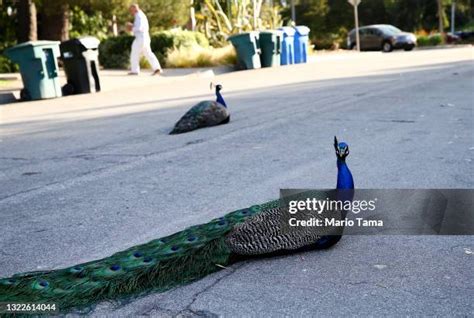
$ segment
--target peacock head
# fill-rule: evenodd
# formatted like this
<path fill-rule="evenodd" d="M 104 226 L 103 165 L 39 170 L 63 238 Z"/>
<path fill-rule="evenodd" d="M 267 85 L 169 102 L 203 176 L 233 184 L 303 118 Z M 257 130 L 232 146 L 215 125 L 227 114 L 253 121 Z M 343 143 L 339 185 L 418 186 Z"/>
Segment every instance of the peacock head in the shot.
<path fill-rule="evenodd" d="M 349 155 L 349 146 L 344 142 L 338 142 L 336 135 L 334 138 L 334 145 L 337 158 L 343 160 Z"/>
<path fill-rule="evenodd" d="M 215 85 L 211 82 L 211 90 L 213 86 L 215 86 L 216 102 L 223 106 L 227 108 L 227 106 L 225 101 L 223 97 L 220 92 L 222 88 L 222 85 L 219 84 Z"/>
<path fill-rule="evenodd" d="M 222 89 L 222 85 L 220 84 L 214 84 L 212 81 L 210 84 L 210 89 L 212 90 L 214 86 L 215 88 L 216 93 L 220 92 Z"/>

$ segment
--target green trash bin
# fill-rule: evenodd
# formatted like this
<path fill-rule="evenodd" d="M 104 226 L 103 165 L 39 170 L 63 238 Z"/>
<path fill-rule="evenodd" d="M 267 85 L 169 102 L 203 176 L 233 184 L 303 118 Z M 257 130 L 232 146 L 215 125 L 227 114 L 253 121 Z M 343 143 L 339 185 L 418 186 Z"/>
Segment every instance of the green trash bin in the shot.
<path fill-rule="evenodd" d="M 262 31 L 259 35 L 259 41 L 261 52 L 260 58 L 262 67 L 266 67 L 279 66 L 281 57 L 280 58 L 281 48 L 281 42 L 283 34 L 281 31 Z"/>
<path fill-rule="evenodd" d="M 63 88 L 63 95 L 80 94 L 95 92 L 99 92 L 101 90 L 99 77 L 99 72 L 98 49 L 100 42 L 96 37 L 83 37 L 81 38 L 73 39 L 60 43 L 61 59 L 63 61 L 64 69 L 67 79 L 67 83 Z"/>
<path fill-rule="evenodd" d="M 23 43 L 5 50 L 4 54 L 14 62 L 19 64 L 24 87 L 20 94 L 22 100 L 34 100 L 61 97 L 62 96 L 60 83 L 58 73 L 58 67 L 57 58 L 59 55 L 59 42 L 53 41 L 33 41 Z"/>
<path fill-rule="evenodd" d="M 260 58 L 259 56 L 260 50 L 258 40 L 259 36 L 259 32 L 248 32 L 230 36 L 228 39 L 236 49 L 237 53 L 238 62 L 240 67 L 246 69 L 256 69 L 261 68 Z"/>

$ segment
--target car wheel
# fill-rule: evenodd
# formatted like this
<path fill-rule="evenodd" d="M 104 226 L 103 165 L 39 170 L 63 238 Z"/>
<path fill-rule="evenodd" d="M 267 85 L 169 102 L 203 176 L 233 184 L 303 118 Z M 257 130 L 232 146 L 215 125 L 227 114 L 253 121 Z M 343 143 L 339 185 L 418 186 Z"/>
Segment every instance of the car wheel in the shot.
<path fill-rule="evenodd" d="M 393 45 L 389 42 L 384 42 L 382 45 L 382 51 L 385 52 L 391 52 L 393 49 Z"/>
<path fill-rule="evenodd" d="M 356 44 L 355 43 L 351 43 L 349 47 L 349 50 L 354 50 L 356 46 Z"/>
<path fill-rule="evenodd" d="M 412 51 L 414 47 L 415 46 L 408 46 L 403 49 L 406 51 Z"/>

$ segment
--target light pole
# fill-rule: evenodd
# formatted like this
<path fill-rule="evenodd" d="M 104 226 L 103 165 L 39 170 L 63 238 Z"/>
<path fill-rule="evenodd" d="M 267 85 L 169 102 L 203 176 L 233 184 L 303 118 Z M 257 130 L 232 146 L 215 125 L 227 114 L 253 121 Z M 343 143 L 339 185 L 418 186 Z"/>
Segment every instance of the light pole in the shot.
<path fill-rule="evenodd" d="M 296 24 L 296 18 L 295 5 L 294 0 L 291 0 L 291 17 L 292 21 Z"/>
<path fill-rule="evenodd" d="M 451 5 L 451 33 L 454 34 L 455 30 L 455 13 L 456 5 L 455 0 L 452 0 Z"/>
<path fill-rule="evenodd" d="M 354 8 L 355 29 L 356 37 L 356 47 L 358 52 L 360 52 L 360 42 L 359 31 L 358 12 L 358 6 L 361 2 L 361 0 L 348 0 L 348 1 Z"/>

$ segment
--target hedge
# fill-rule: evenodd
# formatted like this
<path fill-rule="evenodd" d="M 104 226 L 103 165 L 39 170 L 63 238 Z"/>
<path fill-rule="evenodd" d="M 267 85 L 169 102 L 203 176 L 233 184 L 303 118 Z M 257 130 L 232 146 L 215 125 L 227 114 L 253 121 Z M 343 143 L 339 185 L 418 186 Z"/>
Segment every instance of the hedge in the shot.
<path fill-rule="evenodd" d="M 19 70 L 18 64 L 16 64 L 12 62 L 6 57 L 0 53 L 0 73 L 11 73 L 18 72 Z"/>
<path fill-rule="evenodd" d="M 209 43 L 205 36 L 202 33 L 182 30 L 162 31 L 155 33 L 151 36 L 151 47 L 162 65 L 165 65 L 166 56 L 170 48 L 191 47 L 197 45 L 204 47 L 208 47 Z M 100 63 L 104 68 L 113 69 L 125 69 L 129 67 L 130 51 L 134 36 L 122 35 L 117 37 L 111 37 L 101 42 L 99 49 L 99 57 Z"/>
<path fill-rule="evenodd" d="M 435 46 L 439 45 L 443 43 L 443 38 L 441 35 L 437 34 L 433 35 L 431 35 L 425 36 L 427 35 L 422 35 L 417 37 L 417 42 L 418 46 Z"/>

